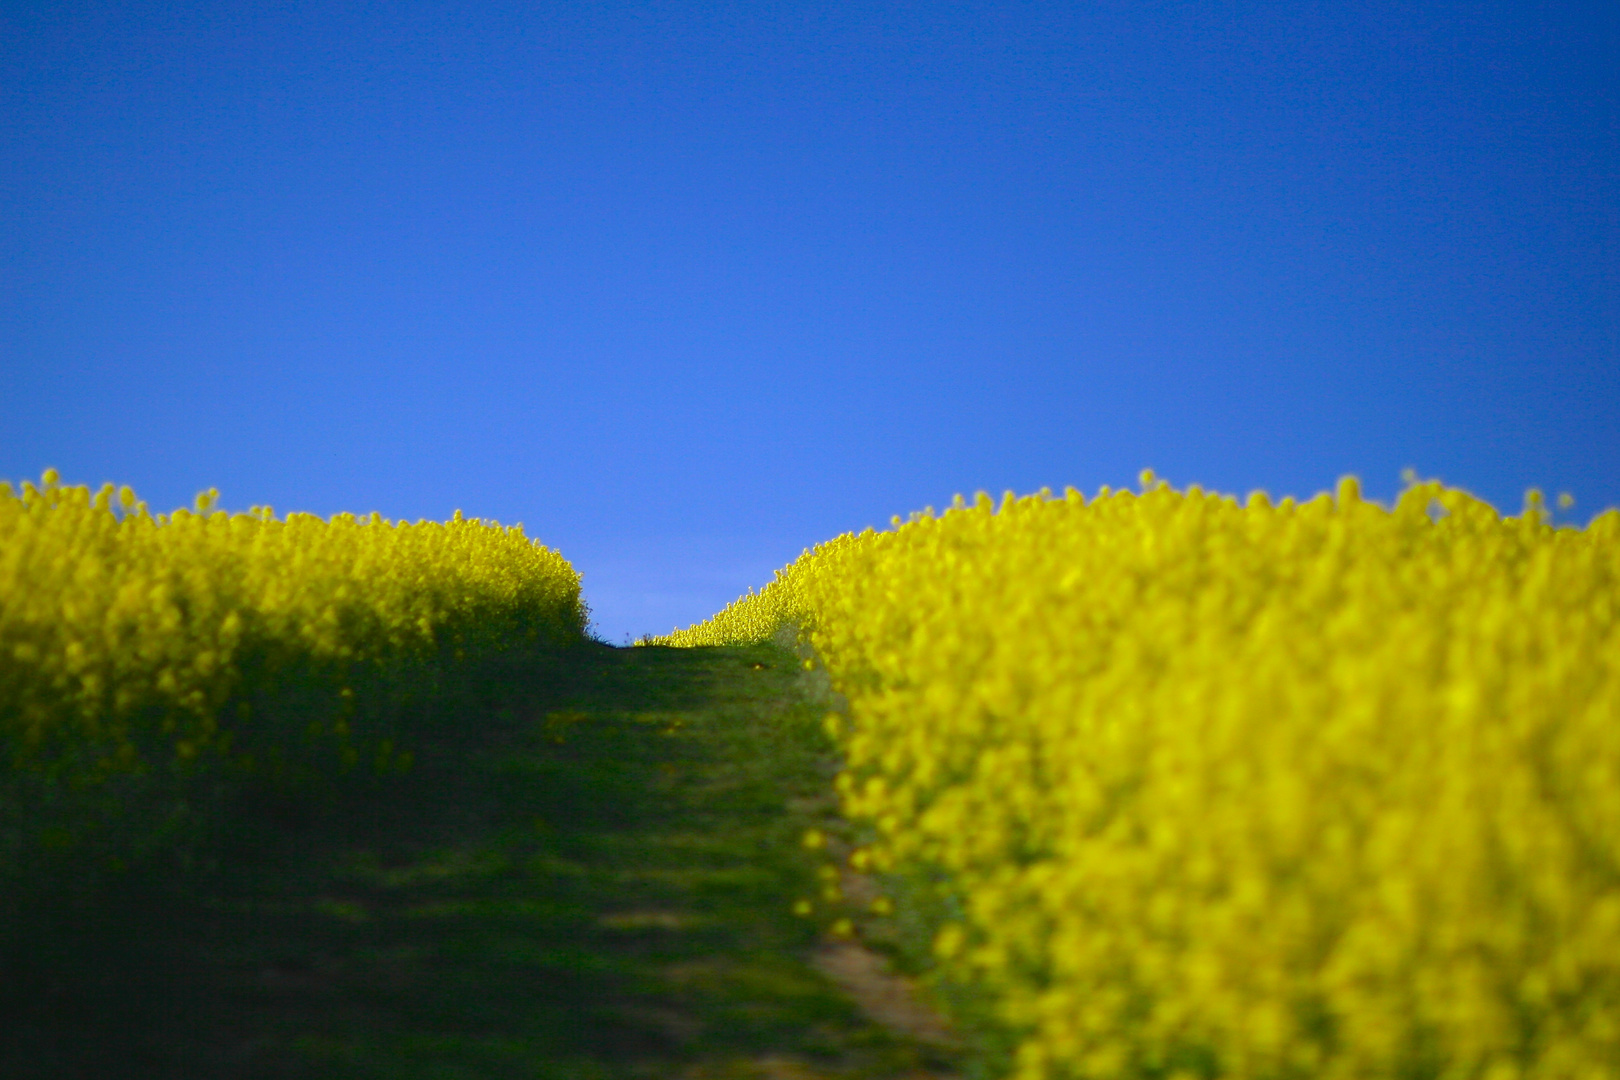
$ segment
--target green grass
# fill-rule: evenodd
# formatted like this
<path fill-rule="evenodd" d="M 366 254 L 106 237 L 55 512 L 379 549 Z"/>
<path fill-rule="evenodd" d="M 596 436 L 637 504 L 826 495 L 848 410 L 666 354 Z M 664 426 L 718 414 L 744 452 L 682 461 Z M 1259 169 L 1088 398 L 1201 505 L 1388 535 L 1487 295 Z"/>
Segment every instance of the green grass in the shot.
<path fill-rule="evenodd" d="M 460 689 L 415 736 L 416 768 L 317 810 L 285 805 L 238 810 L 209 862 L 183 878 L 129 874 L 108 897 L 60 898 L 15 936 L 0 974 L 0 1074 L 9 1077 L 344 1078 L 897 1077 L 950 1068 L 950 1053 L 875 1023 L 813 963 L 828 917 L 795 918 L 793 901 L 816 893 L 818 860 L 800 841 L 807 827 L 828 825 L 836 760 L 819 723 L 823 710 L 793 656 L 768 647 L 688 650 L 588 646 L 562 654 L 509 658 Z"/>

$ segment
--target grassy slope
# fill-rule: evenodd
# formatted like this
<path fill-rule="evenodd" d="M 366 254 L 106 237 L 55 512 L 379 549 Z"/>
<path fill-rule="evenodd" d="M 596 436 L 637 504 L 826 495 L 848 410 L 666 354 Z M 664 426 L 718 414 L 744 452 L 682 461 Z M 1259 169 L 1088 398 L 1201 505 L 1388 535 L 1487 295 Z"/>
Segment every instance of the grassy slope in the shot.
<path fill-rule="evenodd" d="M 770 648 L 614 650 L 592 645 L 564 658 L 533 658 L 487 674 L 455 710 L 455 721 L 419 743 L 419 765 L 407 779 L 302 822 L 286 814 L 244 818 L 208 888 L 186 896 L 129 882 L 117 911 L 64 909 L 31 963 L 15 964 L 0 983 L 0 1076 L 501 1078 L 506 1077 L 905 1077 L 948 1067 L 949 1053 L 904 1033 L 905 1015 L 878 1026 L 823 971 L 860 990 L 861 959 L 820 939 L 818 923 L 791 915 L 794 899 L 815 894 L 817 857 L 799 843 L 807 827 L 826 824 L 833 760 L 814 700 L 793 656 Z"/>

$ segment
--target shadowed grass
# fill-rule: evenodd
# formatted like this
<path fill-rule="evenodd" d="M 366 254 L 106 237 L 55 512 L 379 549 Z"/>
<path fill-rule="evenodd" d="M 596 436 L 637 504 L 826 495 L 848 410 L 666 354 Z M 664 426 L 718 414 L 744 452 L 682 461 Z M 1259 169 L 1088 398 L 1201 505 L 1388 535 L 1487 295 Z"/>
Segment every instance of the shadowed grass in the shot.
<path fill-rule="evenodd" d="M 566 653 L 505 660 L 466 686 L 440 720 L 416 733 L 416 768 L 319 813 L 281 805 L 238 815 L 214 868 L 179 893 L 163 881 L 127 881 L 116 904 L 66 905 L 6 974 L 0 1074 L 13 1077 L 425 1077 L 914 1076 L 933 1053 L 868 1021 L 809 961 L 820 928 L 791 914 L 794 899 L 816 891 L 815 858 L 799 844 L 814 807 L 823 807 L 835 762 L 793 656 L 768 648 L 686 649 L 585 647 Z"/>

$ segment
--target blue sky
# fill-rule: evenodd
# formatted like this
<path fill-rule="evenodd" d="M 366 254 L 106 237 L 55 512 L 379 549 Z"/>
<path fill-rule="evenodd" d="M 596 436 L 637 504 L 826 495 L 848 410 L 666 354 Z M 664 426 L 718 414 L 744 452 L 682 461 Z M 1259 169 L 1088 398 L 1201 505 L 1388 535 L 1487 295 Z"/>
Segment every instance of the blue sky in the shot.
<path fill-rule="evenodd" d="M 442 518 L 454 510 L 523 524 L 580 566 L 602 635 L 614 640 L 700 619 L 815 541 L 973 491 L 1129 484 L 1145 465 L 1177 484 L 1310 495 L 1350 472 L 1387 498 L 1408 465 L 1516 510 L 1528 485 L 1575 493 L 1578 518 L 1620 501 L 1620 25 L 1614 4 L 824 3 L 0 3 L 0 476 L 23 479 L 53 464 L 72 482 L 127 481 L 159 508 L 218 485 L 228 506 Z"/>

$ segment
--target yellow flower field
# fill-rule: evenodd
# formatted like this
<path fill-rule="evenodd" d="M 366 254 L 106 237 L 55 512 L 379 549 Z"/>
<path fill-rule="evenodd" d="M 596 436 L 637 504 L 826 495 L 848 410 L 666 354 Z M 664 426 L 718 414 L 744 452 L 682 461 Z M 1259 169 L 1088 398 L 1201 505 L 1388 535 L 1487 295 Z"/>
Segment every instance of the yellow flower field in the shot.
<path fill-rule="evenodd" d="M 270 775 L 309 748 L 339 773 L 364 761 L 384 771 L 403 764 L 397 745 L 353 730 L 357 717 L 378 704 L 364 699 L 406 684 L 428 662 L 522 641 L 578 641 L 586 626 L 577 573 L 562 557 L 513 529 L 475 520 L 405 523 L 342 514 L 327 521 L 304 513 L 277 519 L 268 508 L 232 515 L 211 508 L 216 493 L 200 496 L 195 510 L 155 516 L 127 488 L 62 486 L 53 470 L 39 484 L 0 485 L 0 772 L 25 827 L 40 816 L 39 799 L 60 800 L 136 777 L 199 768 L 205 759 L 245 772 Z M 72 820 L 57 832 L 68 840 L 81 831 Z M 32 797 L 16 794 L 22 781 L 33 783 Z"/>
<path fill-rule="evenodd" d="M 990 499 L 823 544 L 708 622 L 663 639 L 678 646 L 756 640 L 796 625 L 849 703 L 848 717 L 831 717 L 847 759 L 838 783 L 845 810 L 876 838 L 863 861 L 942 876 L 959 916 L 936 928 L 942 973 L 986 997 L 1016 1039 L 1019 1077 L 1593 1078 L 1620 1074 L 1620 512 L 1608 511 L 1583 528 L 1554 527 L 1534 492 L 1517 518 L 1439 483 L 1412 483 L 1391 509 L 1362 499 L 1354 479 L 1306 502 L 1174 490 L 1145 473 L 1143 491 Z"/>

